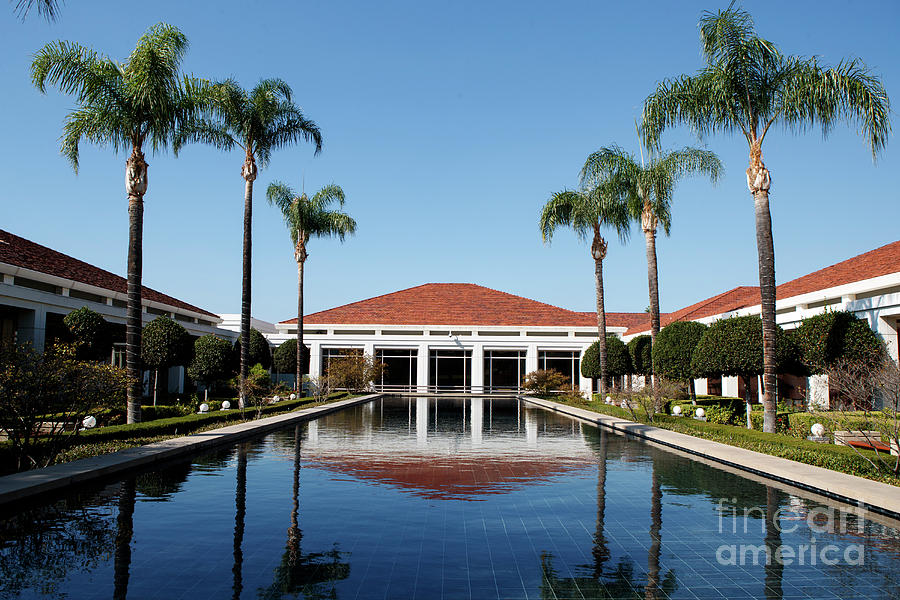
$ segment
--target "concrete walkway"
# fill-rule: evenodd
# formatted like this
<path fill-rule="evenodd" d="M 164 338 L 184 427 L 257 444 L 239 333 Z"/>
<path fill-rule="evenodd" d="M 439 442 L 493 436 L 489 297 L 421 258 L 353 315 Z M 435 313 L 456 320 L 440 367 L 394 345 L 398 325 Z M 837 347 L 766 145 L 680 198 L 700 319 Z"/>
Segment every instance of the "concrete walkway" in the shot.
<path fill-rule="evenodd" d="M 379 398 L 382 394 L 374 394 L 361 397 L 342 400 L 324 405 L 232 425 L 212 430 L 119 451 L 114 453 L 78 460 L 53 466 L 0 477 L 0 505 L 21 501 L 30 497 L 61 489 L 71 485 L 111 476 L 133 468 L 182 456 L 215 446 L 232 443 L 245 438 L 252 437 L 296 423 L 309 420 Z"/>
<path fill-rule="evenodd" d="M 811 465 L 806 464 L 676 432 L 542 399 L 520 396 L 521 399 L 531 404 L 593 424 L 638 437 L 667 447 L 672 448 L 772 480 L 885 515 L 894 519 L 900 519 L 900 487 L 895 486 Z"/>

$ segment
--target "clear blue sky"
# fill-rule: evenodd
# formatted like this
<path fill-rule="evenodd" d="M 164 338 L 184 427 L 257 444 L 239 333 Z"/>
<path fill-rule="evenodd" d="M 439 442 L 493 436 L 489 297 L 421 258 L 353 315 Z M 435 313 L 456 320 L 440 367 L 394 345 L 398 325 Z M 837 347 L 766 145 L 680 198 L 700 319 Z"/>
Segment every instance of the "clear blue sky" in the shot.
<path fill-rule="evenodd" d="M 296 271 L 288 236 L 277 212 L 264 203 L 264 188 L 275 178 L 299 187 L 304 175 L 308 193 L 332 181 L 342 186 L 360 230 L 345 243 L 313 240 L 307 265 L 306 302 L 309 312 L 428 282 L 472 282 L 580 311 L 594 308 L 593 268 L 587 247 L 564 230 L 546 247 L 537 228 L 538 211 L 552 192 L 573 185 L 588 153 L 612 143 L 637 151 L 634 124 L 643 100 L 661 78 L 696 71 L 701 65 L 696 24 L 702 10 L 723 8 L 728 2 L 430 2 L 156 1 L 133 6 L 111 1 L 67 0 L 56 23 L 48 24 L 35 14 L 21 24 L 8 3 L 0 22 L 0 75 L 4 84 L 0 117 L 1 228 L 125 275 L 127 205 L 123 185 L 125 156 L 85 144 L 78 177 L 57 151 L 61 125 L 74 100 L 53 90 L 43 97 L 29 83 L 30 56 L 46 42 L 58 39 L 77 41 L 123 60 L 146 29 L 160 20 L 179 26 L 191 42 L 184 70 L 211 79 L 232 76 L 248 88 L 262 77 L 280 76 L 293 87 L 297 100 L 324 133 L 324 152 L 316 158 L 308 145 L 279 151 L 257 180 L 253 234 L 253 315 L 274 322 L 295 315 Z M 774 177 L 771 198 L 776 248 L 776 273 L 779 283 L 897 239 L 899 142 L 892 139 L 876 165 L 856 130 L 841 125 L 825 140 L 815 131 L 797 137 L 778 130 L 767 137 L 763 156 Z M 242 197 L 241 155 L 194 145 L 175 159 L 168 153 L 151 157 L 144 229 L 144 284 L 215 312 L 240 311 Z M 685 181 L 676 190 L 672 234 L 658 241 L 661 306 L 668 312 L 737 285 L 755 285 L 758 280 L 752 201 L 745 184 L 746 142 L 718 135 L 705 141 L 724 160 L 727 175 L 715 188 L 703 180 Z M 900 105 L 900 3 L 807 0 L 791 2 L 746 2 L 760 33 L 791 54 L 818 55 L 830 65 L 847 56 L 859 56 L 881 76 L 896 105 Z M 648 305 L 644 240 L 637 228 L 626 246 L 612 240 L 605 266 L 607 310 L 641 311 Z M 698 143 L 688 132 L 674 130 L 662 139 L 668 148 Z"/>

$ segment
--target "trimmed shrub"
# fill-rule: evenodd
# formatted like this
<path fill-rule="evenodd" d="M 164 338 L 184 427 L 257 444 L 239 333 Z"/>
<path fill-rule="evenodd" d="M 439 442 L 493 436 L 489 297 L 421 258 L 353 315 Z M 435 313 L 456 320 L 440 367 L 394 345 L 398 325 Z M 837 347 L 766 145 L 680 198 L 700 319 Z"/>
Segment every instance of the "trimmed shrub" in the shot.
<path fill-rule="evenodd" d="M 626 375 L 632 373 L 631 360 L 627 347 L 621 339 L 614 335 L 608 335 L 606 340 L 607 350 L 607 374 L 610 378 Z M 581 374 L 585 377 L 596 379 L 600 377 L 599 340 L 586 349 L 581 360 Z"/>
<path fill-rule="evenodd" d="M 269 369 L 272 364 L 272 356 L 271 349 L 268 342 L 265 338 L 258 330 L 251 328 L 250 335 L 249 358 L 249 365 L 261 364 L 265 369 Z M 234 346 L 234 355 L 236 363 L 239 369 L 242 340 L 239 336 Z"/>
<path fill-rule="evenodd" d="M 692 321 L 676 321 L 663 328 L 657 336 L 656 345 L 652 349 L 652 355 L 658 374 L 678 381 L 691 382 L 694 376 L 691 364 L 693 352 L 708 327 L 704 324 Z"/>
<path fill-rule="evenodd" d="M 71 334 L 77 349 L 77 358 L 85 360 L 95 360 L 108 359 L 112 346 L 112 336 L 108 322 L 98 313 L 85 306 L 67 314 L 62 320 Z"/>
<path fill-rule="evenodd" d="M 548 370 L 537 370 L 529 373 L 524 377 L 523 386 L 524 389 L 540 394 L 547 394 L 551 392 L 564 390 L 570 388 L 569 378 L 556 370 L 550 369 Z"/>
<path fill-rule="evenodd" d="M 862 363 L 873 367 L 882 362 L 886 354 L 884 344 L 877 334 L 871 329 L 866 321 L 847 311 L 830 311 L 806 318 L 796 330 L 794 336 L 801 353 L 803 364 L 813 373 L 823 373 L 841 362 Z"/>
<path fill-rule="evenodd" d="M 191 338 L 186 329 L 181 325 L 166 317 L 159 316 L 143 328 L 141 339 L 141 359 L 149 369 L 162 369 L 174 366 L 189 364 L 192 356 Z"/>
<path fill-rule="evenodd" d="M 204 383 L 207 387 L 211 387 L 230 376 L 232 372 L 232 346 L 230 342 L 214 335 L 208 334 L 197 339 L 194 344 L 194 357 L 187 370 L 188 374 L 191 378 Z"/>
<path fill-rule="evenodd" d="M 288 339 L 275 349 L 273 353 L 273 365 L 275 370 L 280 373 L 285 373 L 294 374 L 296 371 L 297 349 L 297 339 Z"/>
<path fill-rule="evenodd" d="M 631 360 L 632 368 L 631 374 L 643 375 L 645 377 L 653 374 L 652 349 L 652 339 L 650 335 L 640 335 L 629 341 L 627 345 Z"/>
<path fill-rule="evenodd" d="M 730 376 L 741 376 L 745 379 L 763 374 L 762 322 L 758 315 L 733 317 L 717 321 L 707 328 L 697 345 L 692 357 L 691 368 L 695 376 L 703 377 L 723 375 Z M 791 336 L 786 335 L 782 328 L 776 327 L 776 358 L 779 373 L 806 374 L 799 359 L 799 351 Z"/>

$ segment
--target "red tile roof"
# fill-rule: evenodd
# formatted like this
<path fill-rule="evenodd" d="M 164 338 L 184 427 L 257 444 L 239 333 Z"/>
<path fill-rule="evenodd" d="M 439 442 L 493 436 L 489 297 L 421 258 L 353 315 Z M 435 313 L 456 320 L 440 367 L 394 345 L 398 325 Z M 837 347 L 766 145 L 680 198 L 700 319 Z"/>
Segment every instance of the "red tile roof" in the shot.
<path fill-rule="evenodd" d="M 776 294 L 779 300 L 894 273 L 900 272 L 900 240 L 824 268 L 777 286 Z M 736 288 L 694 304 L 661 318 L 661 326 L 676 321 L 696 320 L 760 304 L 759 288 L 754 285 Z M 643 322 L 629 328 L 626 336 L 650 330 L 649 321 L 645 318 Z"/>
<path fill-rule="evenodd" d="M 741 286 L 717 295 L 671 313 L 661 314 L 661 327 L 675 321 L 690 321 L 725 313 L 749 306 L 760 304 L 759 288 L 754 286 Z M 645 315 L 642 322 L 629 328 L 625 335 L 631 335 L 650 330 L 649 316 Z"/>
<path fill-rule="evenodd" d="M 10 233 L 0 229 L 0 261 L 11 265 L 125 294 L 127 285 L 126 279 L 110 272 Z M 147 287 L 142 287 L 142 295 L 144 299 L 214 317 L 217 315 Z"/>
<path fill-rule="evenodd" d="M 782 299 L 889 274 L 900 271 L 900 240 L 886 245 L 782 284 L 777 287 L 777 299 Z"/>
<path fill-rule="evenodd" d="M 473 284 L 459 283 L 429 283 L 304 316 L 304 324 L 424 325 L 471 326 L 555 326 L 559 327 L 584 326 L 596 326 L 596 314 L 591 312 L 576 312 Z M 633 313 L 607 313 L 607 326 L 625 326 Z M 287 324 L 297 323 L 295 318 L 281 322 Z"/>

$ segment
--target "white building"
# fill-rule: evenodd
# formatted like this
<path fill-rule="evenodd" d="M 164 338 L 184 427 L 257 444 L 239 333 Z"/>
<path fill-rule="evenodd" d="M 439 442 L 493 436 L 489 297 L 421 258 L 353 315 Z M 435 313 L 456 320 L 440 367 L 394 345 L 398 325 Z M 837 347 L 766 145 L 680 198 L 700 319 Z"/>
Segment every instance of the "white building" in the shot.
<path fill-rule="evenodd" d="M 370 354 L 387 365 L 387 373 L 379 385 L 386 389 L 418 391 L 470 391 L 475 393 L 517 389 L 526 373 L 538 369 L 553 368 L 563 373 L 584 390 L 591 390 L 591 380 L 580 376 L 580 360 L 587 347 L 597 339 L 597 318 L 595 312 L 575 312 L 473 284 L 447 283 L 430 283 L 304 316 L 304 343 L 310 350 L 309 375 L 316 377 L 326 370 L 330 359 L 354 350 Z M 607 313 L 608 333 L 621 335 L 644 314 Z M 268 338 L 276 345 L 297 335 L 296 318 L 275 324 L 279 333 Z"/>
<path fill-rule="evenodd" d="M 113 338 L 121 341 L 114 346 L 111 361 L 124 366 L 125 313 L 126 309 L 126 279 L 85 262 L 7 232 L 0 229 L 0 342 L 28 343 L 41 352 L 46 344 L 67 334 L 63 319 L 67 313 L 85 306 L 102 315 L 113 327 Z M 143 323 L 147 323 L 159 316 L 166 316 L 182 324 L 193 337 L 212 333 L 232 339 L 237 337 L 233 332 L 217 328 L 222 319 L 215 314 L 144 286 L 142 290 Z M 184 368 L 176 367 L 168 373 L 169 391 L 175 392 L 183 390 Z"/>

